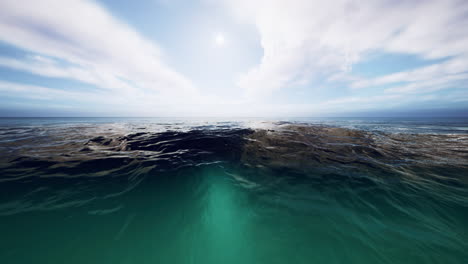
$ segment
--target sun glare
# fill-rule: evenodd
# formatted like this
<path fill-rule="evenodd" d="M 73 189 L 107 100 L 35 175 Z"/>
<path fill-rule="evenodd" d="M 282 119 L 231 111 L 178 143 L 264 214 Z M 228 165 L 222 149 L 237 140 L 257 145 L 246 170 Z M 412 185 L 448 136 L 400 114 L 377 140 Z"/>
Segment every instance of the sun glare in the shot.
<path fill-rule="evenodd" d="M 223 46 L 225 43 L 225 39 L 223 34 L 219 33 L 215 35 L 215 40 L 214 38 L 216 45 L 221 46 Z"/>

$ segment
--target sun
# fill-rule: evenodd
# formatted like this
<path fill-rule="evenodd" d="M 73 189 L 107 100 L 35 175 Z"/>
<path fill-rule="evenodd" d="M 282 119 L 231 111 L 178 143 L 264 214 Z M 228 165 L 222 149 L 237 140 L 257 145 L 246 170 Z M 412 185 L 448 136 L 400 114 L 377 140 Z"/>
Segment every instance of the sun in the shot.
<path fill-rule="evenodd" d="M 223 34 L 221 33 L 217 33 L 215 36 L 214 40 L 216 45 L 219 46 L 223 46 L 225 43 L 225 38 Z"/>

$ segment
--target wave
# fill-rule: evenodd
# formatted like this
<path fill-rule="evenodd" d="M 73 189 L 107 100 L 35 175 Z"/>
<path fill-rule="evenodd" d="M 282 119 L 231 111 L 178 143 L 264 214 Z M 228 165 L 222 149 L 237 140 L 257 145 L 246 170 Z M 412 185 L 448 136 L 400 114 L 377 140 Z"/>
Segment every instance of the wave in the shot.
<path fill-rule="evenodd" d="M 96 262 L 91 256 L 101 256 L 97 251 L 110 252 L 119 261 L 126 257 L 122 252 L 139 256 L 144 260 L 179 259 L 181 263 L 219 263 L 220 258 L 242 260 L 247 263 L 280 262 L 300 263 L 327 260 L 351 263 L 463 263 L 468 245 L 465 225 L 468 214 L 468 138 L 466 134 L 399 133 L 303 123 L 271 122 L 245 125 L 228 123 L 188 125 L 184 123 L 147 125 L 122 123 L 102 124 L 91 123 L 0 127 L 0 203 L 1 231 L 7 238 L 9 251 L 0 251 L 0 257 L 24 252 L 37 238 L 45 247 L 65 252 L 70 248 L 83 250 L 83 263 Z M 31 251 L 25 258 L 41 259 L 50 264 L 50 256 L 40 251 Z M 55 239 L 43 240 L 41 232 L 54 235 Z M 155 244 L 159 245 L 157 255 L 152 254 Z M 186 254 L 170 254 L 183 250 Z"/>
<path fill-rule="evenodd" d="M 184 131 L 141 132 L 126 134 L 102 127 L 90 126 L 44 129 L 32 128 L 19 133 L 17 129 L 3 131 L 2 135 L 10 135 L 14 130 L 15 141 L 2 140 L 1 148 L 9 154 L 3 157 L 0 167 L 0 172 L 3 176 L 0 180 L 2 190 L 23 186 L 13 197 L 1 199 L 16 201 L 0 207 L 3 213 L 8 213 L 10 209 L 24 208 L 15 197 L 40 193 L 44 186 L 51 187 L 50 181 L 59 186 L 66 186 L 61 199 L 43 204 L 40 208 L 53 208 L 61 201 L 67 205 L 74 195 L 82 191 L 74 185 L 97 189 L 96 182 L 107 185 L 120 180 L 127 182 L 115 190 L 115 195 L 131 190 L 146 177 L 154 177 L 163 172 L 217 164 L 246 171 L 245 176 L 236 178 L 243 185 L 270 186 L 271 177 L 293 176 L 297 179 L 303 178 L 322 187 L 333 188 L 334 184 L 347 185 L 357 190 L 371 186 L 387 189 L 389 185 L 431 192 L 441 200 L 448 200 L 466 205 L 466 190 L 468 170 L 468 137 L 464 135 L 378 133 L 337 127 L 284 123 L 274 123 L 267 129 L 237 128 L 197 128 Z M 109 188 L 102 188 L 102 196 L 109 195 Z M 23 187 L 25 182 L 32 182 L 27 189 Z M 269 175 L 263 182 L 260 175 Z M 89 201 L 97 197 L 89 197 Z M 32 202 L 26 198 L 26 203 Z"/>

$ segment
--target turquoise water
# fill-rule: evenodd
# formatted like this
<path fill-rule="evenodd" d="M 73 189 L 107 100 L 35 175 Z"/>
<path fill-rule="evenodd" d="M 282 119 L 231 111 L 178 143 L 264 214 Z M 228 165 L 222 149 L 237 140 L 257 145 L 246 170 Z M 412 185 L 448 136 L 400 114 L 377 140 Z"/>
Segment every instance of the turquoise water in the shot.
<path fill-rule="evenodd" d="M 317 121 L 298 120 L 295 124 L 255 120 L 227 121 L 211 120 L 169 121 L 114 119 L 37 119 L 29 120 L 10 119 L 2 121 L 0 137 L 0 234 L 0 263 L 467 263 L 468 251 L 467 121 L 458 119 L 449 122 L 425 120 L 376 120 L 323 120 L 317 129 Z"/>

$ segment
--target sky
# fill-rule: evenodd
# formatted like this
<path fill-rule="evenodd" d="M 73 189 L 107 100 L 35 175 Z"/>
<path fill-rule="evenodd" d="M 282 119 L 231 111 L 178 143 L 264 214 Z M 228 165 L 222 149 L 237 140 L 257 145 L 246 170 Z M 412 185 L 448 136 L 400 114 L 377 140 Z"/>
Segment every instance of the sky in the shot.
<path fill-rule="evenodd" d="M 134 1 L 112 0 L 1 0 L 0 5 L 0 116 L 310 116 L 374 116 L 378 115 L 468 116 L 468 1 L 436 0 L 330 0 L 324 1 L 302 0 L 151 0 Z"/>

